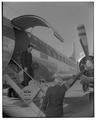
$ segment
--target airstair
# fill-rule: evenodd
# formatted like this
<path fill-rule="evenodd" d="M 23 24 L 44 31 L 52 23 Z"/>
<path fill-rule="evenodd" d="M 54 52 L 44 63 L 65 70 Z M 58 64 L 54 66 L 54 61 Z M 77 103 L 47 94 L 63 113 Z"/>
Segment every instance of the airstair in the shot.
<path fill-rule="evenodd" d="M 17 93 L 21 101 L 23 101 L 25 105 L 29 107 L 29 105 L 32 109 L 33 112 L 34 110 L 34 116 L 31 117 L 40 117 L 37 115 L 43 116 L 41 117 L 45 116 L 43 112 L 42 112 L 40 108 L 41 104 L 37 102 L 41 102 L 40 101 L 39 99 L 42 95 L 41 96 L 42 92 L 40 85 L 40 82 L 33 79 L 29 74 L 25 72 L 22 68 L 15 60 L 11 60 L 13 64 L 10 64 L 8 65 L 6 70 L 7 72 L 4 76 L 5 80 L 6 78 L 6 83 Z M 19 72 L 22 70 L 24 72 L 30 77 L 31 81 L 28 86 L 24 87 L 21 85 L 19 78 Z"/>

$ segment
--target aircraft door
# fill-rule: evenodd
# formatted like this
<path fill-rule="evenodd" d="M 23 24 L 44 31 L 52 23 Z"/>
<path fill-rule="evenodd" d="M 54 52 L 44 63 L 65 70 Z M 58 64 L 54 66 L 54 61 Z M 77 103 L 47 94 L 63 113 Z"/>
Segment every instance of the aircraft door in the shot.
<path fill-rule="evenodd" d="M 4 71 L 8 64 L 11 59 L 11 57 L 12 57 L 15 45 L 15 35 L 13 26 L 10 21 L 11 20 L 6 19 L 8 18 L 3 17 L 3 19 L 2 17 L 3 21 L 2 32 L 3 30 L 2 34 L 3 38 L 2 39 L 3 44 L 2 45 L 2 50 L 3 54 L 2 59 L 2 63 L 3 67 L 2 65 L 3 71 Z"/>

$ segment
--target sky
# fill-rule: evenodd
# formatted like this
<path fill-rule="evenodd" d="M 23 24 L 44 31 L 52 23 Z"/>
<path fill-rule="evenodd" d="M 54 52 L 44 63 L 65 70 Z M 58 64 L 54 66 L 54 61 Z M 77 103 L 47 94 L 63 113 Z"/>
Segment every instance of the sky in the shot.
<path fill-rule="evenodd" d="M 39 16 L 43 18 L 51 24 L 51 27 L 52 25 L 64 39 L 64 43 L 63 43 L 58 40 L 53 36 L 52 31 L 45 28 L 36 27 L 32 32 L 36 35 L 41 39 L 57 50 L 64 54 L 66 56 L 71 56 L 73 47 L 73 42 L 75 43 L 76 55 L 76 59 L 78 59 L 83 50 L 80 44 L 78 35 L 77 26 L 81 24 L 84 24 L 86 29 L 87 36 L 89 49 L 89 53 L 92 54 L 93 54 L 93 42 L 94 44 L 93 36 L 93 28 L 94 24 L 93 22 L 94 8 L 94 4 L 91 2 L 68 2 L 70 3 L 64 2 L 60 3 L 60 2 L 39 2 L 29 2 L 31 3 L 25 2 L 8 2 L 3 4 L 3 15 L 10 19 L 11 20 L 16 17 L 27 14 L 30 14 Z"/>

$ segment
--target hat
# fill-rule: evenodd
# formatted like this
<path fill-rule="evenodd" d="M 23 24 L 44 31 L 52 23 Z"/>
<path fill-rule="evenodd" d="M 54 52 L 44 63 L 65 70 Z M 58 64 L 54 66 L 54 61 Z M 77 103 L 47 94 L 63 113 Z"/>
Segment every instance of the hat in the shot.
<path fill-rule="evenodd" d="M 54 75 L 53 73 L 53 77 L 52 75 L 53 78 L 60 77 L 60 76 L 57 71 Z"/>
<path fill-rule="evenodd" d="M 29 43 L 28 48 L 31 47 L 35 47 L 37 46 L 32 43 Z"/>
<path fill-rule="evenodd" d="M 56 74 L 54 76 L 53 74 L 54 81 L 58 83 L 59 83 L 63 82 L 63 80 L 61 76 Z"/>

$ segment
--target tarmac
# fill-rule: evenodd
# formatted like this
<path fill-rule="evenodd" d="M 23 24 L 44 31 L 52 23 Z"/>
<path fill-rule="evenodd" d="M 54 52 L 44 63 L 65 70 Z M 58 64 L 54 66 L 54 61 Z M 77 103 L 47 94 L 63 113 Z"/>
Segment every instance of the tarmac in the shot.
<path fill-rule="evenodd" d="M 93 99 L 91 103 L 89 100 L 89 92 L 84 93 L 82 89 L 82 87 L 80 83 L 79 82 L 78 80 L 66 93 L 64 100 L 64 106 L 63 104 L 64 110 L 63 118 L 64 117 L 94 117 L 94 106 Z M 9 111 L 11 109 L 10 113 L 11 111 L 13 112 L 13 116 L 16 117 L 37 117 L 39 116 L 34 116 L 34 113 L 32 113 L 32 106 L 28 107 L 24 106 L 24 105 L 20 100 L 13 98 L 9 98 L 5 96 L 3 96 L 3 107 L 5 111 Z"/>

